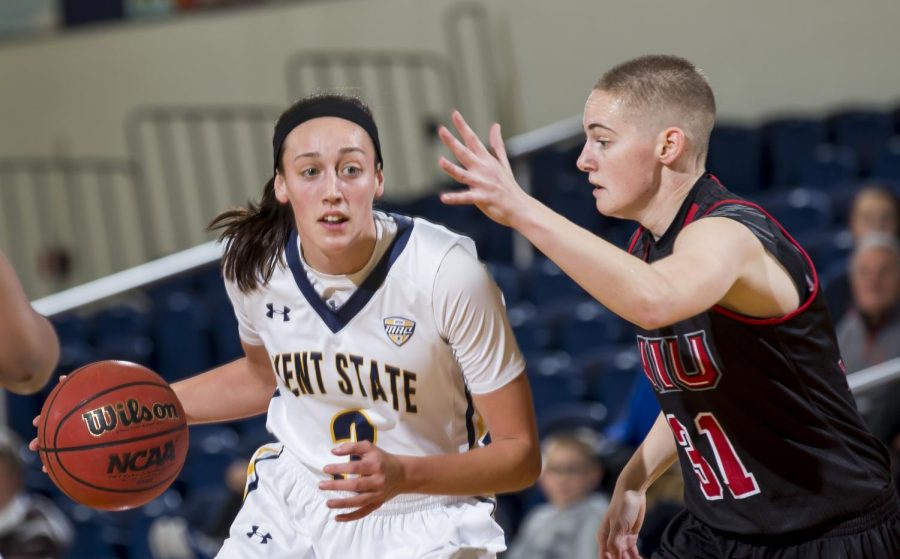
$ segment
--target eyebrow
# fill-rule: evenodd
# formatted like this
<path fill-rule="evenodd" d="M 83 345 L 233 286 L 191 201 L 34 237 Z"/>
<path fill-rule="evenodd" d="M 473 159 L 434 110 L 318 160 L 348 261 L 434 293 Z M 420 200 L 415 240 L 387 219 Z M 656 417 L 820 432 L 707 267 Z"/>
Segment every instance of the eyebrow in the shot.
<path fill-rule="evenodd" d="M 593 131 L 594 129 L 601 128 L 609 131 L 615 133 L 615 132 L 616 131 L 609 127 L 599 123 L 593 123 L 587 126 L 588 131 Z"/>
<path fill-rule="evenodd" d="M 356 152 L 363 154 L 365 154 L 364 150 L 360 148 L 356 147 L 345 147 L 338 150 L 341 155 L 349 153 Z M 321 153 L 317 152 L 306 152 L 298 155 L 294 157 L 295 161 L 301 158 L 316 158 L 321 157 Z"/>

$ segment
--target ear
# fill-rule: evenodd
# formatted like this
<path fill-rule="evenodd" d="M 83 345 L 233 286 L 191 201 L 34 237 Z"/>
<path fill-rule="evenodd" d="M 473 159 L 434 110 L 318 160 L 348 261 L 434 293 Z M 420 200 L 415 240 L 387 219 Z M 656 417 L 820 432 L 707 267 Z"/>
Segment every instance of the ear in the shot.
<path fill-rule="evenodd" d="M 274 182 L 274 186 L 275 196 L 279 203 L 283 204 L 287 204 L 289 200 L 287 193 L 286 181 L 280 171 L 276 171 Z"/>
<path fill-rule="evenodd" d="M 657 156 L 663 165 L 670 166 L 687 150 L 687 139 L 683 130 L 678 127 L 668 127 L 660 133 L 657 145 Z"/>
<path fill-rule="evenodd" d="M 384 183 L 384 177 L 383 172 L 381 168 L 376 168 L 376 186 L 375 195 L 374 199 L 378 199 L 382 197 L 383 193 Z"/>

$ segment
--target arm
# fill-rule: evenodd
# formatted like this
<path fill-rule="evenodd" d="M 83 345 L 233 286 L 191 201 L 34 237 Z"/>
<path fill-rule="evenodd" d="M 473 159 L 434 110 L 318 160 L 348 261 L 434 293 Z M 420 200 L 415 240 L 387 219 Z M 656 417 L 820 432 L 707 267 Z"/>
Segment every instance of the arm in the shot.
<path fill-rule="evenodd" d="M 452 118 L 464 142 L 460 142 L 445 128 L 441 128 L 440 137 L 458 159 L 462 167 L 441 159 L 440 166 L 452 178 L 471 187 L 468 191 L 444 194 L 441 199 L 447 204 L 474 204 L 495 221 L 516 229 L 602 304 L 623 318 L 646 329 L 654 329 L 695 315 L 730 297 L 734 310 L 757 312 L 758 305 L 739 288 L 737 293 L 731 291 L 739 281 L 748 279 L 761 287 L 752 291 L 755 298 L 768 297 L 781 303 L 781 298 L 766 292 L 765 278 L 747 278 L 759 268 L 766 254 L 761 244 L 745 226 L 726 218 L 699 219 L 680 232 L 673 255 L 650 265 L 569 221 L 525 193 L 516 182 L 509 164 L 498 125 L 492 126 L 490 136 L 493 154 L 486 149 L 457 112 Z M 787 310 L 783 304 L 771 304 L 762 310 L 762 314 L 778 314 Z"/>
<path fill-rule="evenodd" d="M 331 499 L 326 504 L 331 508 L 356 508 L 353 512 L 336 516 L 336 520 L 347 521 L 363 517 L 397 494 L 414 493 L 449 495 L 474 495 L 486 493 L 515 491 L 531 485 L 537 478 L 541 467 L 538 437 L 527 376 L 523 373 L 506 385 L 488 394 L 474 395 L 472 399 L 491 432 L 491 444 L 464 453 L 419 457 L 390 455 L 367 441 L 340 445 L 333 452 L 338 456 L 359 455 L 361 460 L 329 465 L 324 468 L 326 474 L 351 474 L 357 477 L 320 483 L 319 489 L 353 491 L 358 495 L 344 499 Z"/>
<path fill-rule="evenodd" d="M 172 387 L 182 404 L 189 424 L 219 422 L 249 417 L 266 412 L 276 385 L 269 358 L 264 346 L 251 345 L 241 342 L 245 353 L 244 357 L 206 372 L 172 384 Z"/>
<path fill-rule="evenodd" d="M 57 363 L 60 349 L 58 339 L 51 323 L 32 308 L 16 274 L 4 255 L 0 252 L 0 314 L 3 318 L 0 322 L 0 386 L 21 394 L 30 394 L 38 391 L 46 384 Z"/>
<path fill-rule="evenodd" d="M 628 462 L 617 480 L 610 504 L 597 535 L 601 559 L 629 559 L 638 557 L 636 546 L 638 533 L 643 522 L 646 504 L 645 494 L 650 485 L 677 459 L 677 451 L 673 437 L 664 415 L 660 413 L 656 421 L 645 439 Z"/>

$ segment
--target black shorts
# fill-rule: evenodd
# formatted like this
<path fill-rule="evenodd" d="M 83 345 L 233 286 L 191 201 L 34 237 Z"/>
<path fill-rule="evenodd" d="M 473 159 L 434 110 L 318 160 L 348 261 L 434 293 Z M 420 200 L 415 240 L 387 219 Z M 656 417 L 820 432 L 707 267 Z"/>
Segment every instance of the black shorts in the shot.
<path fill-rule="evenodd" d="M 860 526 L 858 520 L 851 530 L 843 526 L 836 529 L 832 529 L 817 537 L 803 541 L 775 545 L 764 543 L 764 538 L 757 536 L 750 541 L 738 536 L 727 535 L 704 524 L 687 511 L 683 511 L 674 517 L 664 533 L 659 549 L 650 559 L 870 559 L 891 559 L 900 558 L 900 513 L 895 496 L 891 502 L 865 514 L 865 526 Z"/>

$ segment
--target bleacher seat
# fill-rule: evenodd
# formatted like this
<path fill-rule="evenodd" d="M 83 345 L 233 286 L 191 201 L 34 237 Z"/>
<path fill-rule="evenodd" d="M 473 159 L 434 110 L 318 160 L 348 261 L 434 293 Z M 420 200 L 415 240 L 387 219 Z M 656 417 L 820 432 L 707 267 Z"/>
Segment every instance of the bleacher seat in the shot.
<path fill-rule="evenodd" d="M 857 152 L 864 169 L 869 169 L 876 156 L 888 142 L 894 133 L 892 118 L 889 113 L 863 109 L 851 109 L 833 113 L 828 119 L 828 125 L 833 140 L 836 144 L 850 147 Z"/>
<path fill-rule="evenodd" d="M 719 178 L 728 189 L 741 194 L 759 191 L 762 187 L 761 162 L 761 134 L 757 128 L 735 125 L 720 124 L 715 126 L 711 134 L 707 162 L 707 169 Z"/>
<path fill-rule="evenodd" d="M 562 322 L 561 331 L 560 348 L 575 357 L 602 348 L 614 347 L 633 335 L 633 327 L 625 321 L 592 299 L 586 299 L 572 307 L 572 313 Z"/>
<path fill-rule="evenodd" d="M 511 265 L 501 263 L 494 262 L 486 264 L 488 271 L 496 283 L 503 294 L 507 306 L 514 304 L 520 300 L 522 294 L 522 290 L 520 282 L 520 275 L 516 268 Z"/>
<path fill-rule="evenodd" d="M 890 181 L 900 182 L 900 136 L 896 136 L 890 141 L 876 158 L 870 173 L 871 177 L 875 179 L 880 179 Z"/>
<path fill-rule="evenodd" d="M 635 344 L 620 344 L 618 347 L 598 350 L 582 357 L 575 367 L 579 372 L 586 386 L 586 396 L 590 399 L 604 404 L 608 411 L 609 417 L 618 417 L 627 403 L 635 382 L 641 375 L 641 366 L 639 354 Z"/>
<path fill-rule="evenodd" d="M 212 345 L 207 335 L 208 315 L 202 299 L 184 291 L 176 291 L 168 295 L 159 305 L 152 330 L 156 351 L 156 366 L 160 374 L 170 381 L 200 372 L 213 366 Z"/>
<path fill-rule="evenodd" d="M 542 257 L 537 257 L 527 272 L 528 297 L 539 306 L 566 298 L 579 297 L 585 297 L 585 291 L 561 270 L 557 265 L 550 260 Z"/>
<path fill-rule="evenodd" d="M 768 197 L 763 205 L 782 225 L 794 238 L 800 238 L 808 234 L 816 234 L 826 232 L 833 222 L 833 213 L 829 196 L 823 192 L 807 188 L 796 188 L 791 190 L 776 192 Z"/>
<path fill-rule="evenodd" d="M 860 172 L 858 158 L 855 151 L 851 147 L 836 145 L 824 144 L 816 147 L 812 158 L 802 163 L 800 171 L 800 181 L 803 185 L 815 188 L 823 188 L 827 189 L 846 185 L 854 180 Z"/>
<path fill-rule="evenodd" d="M 99 340 L 113 335 L 117 336 L 140 335 L 146 334 L 151 320 L 150 314 L 136 303 L 121 303 L 106 307 L 98 311 L 91 316 L 92 328 L 95 338 Z"/>
<path fill-rule="evenodd" d="M 827 142 L 826 126 L 824 122 L 818 119 L 798 118 L 782 118 L 771 120 L 763 126 L 764 152 L 769 161 L 770 169 L 769 184 L 780 185 L 798 185 L 801 178 L 800 173 L 802 163 L 811 159 L 817 146 Z"/>

